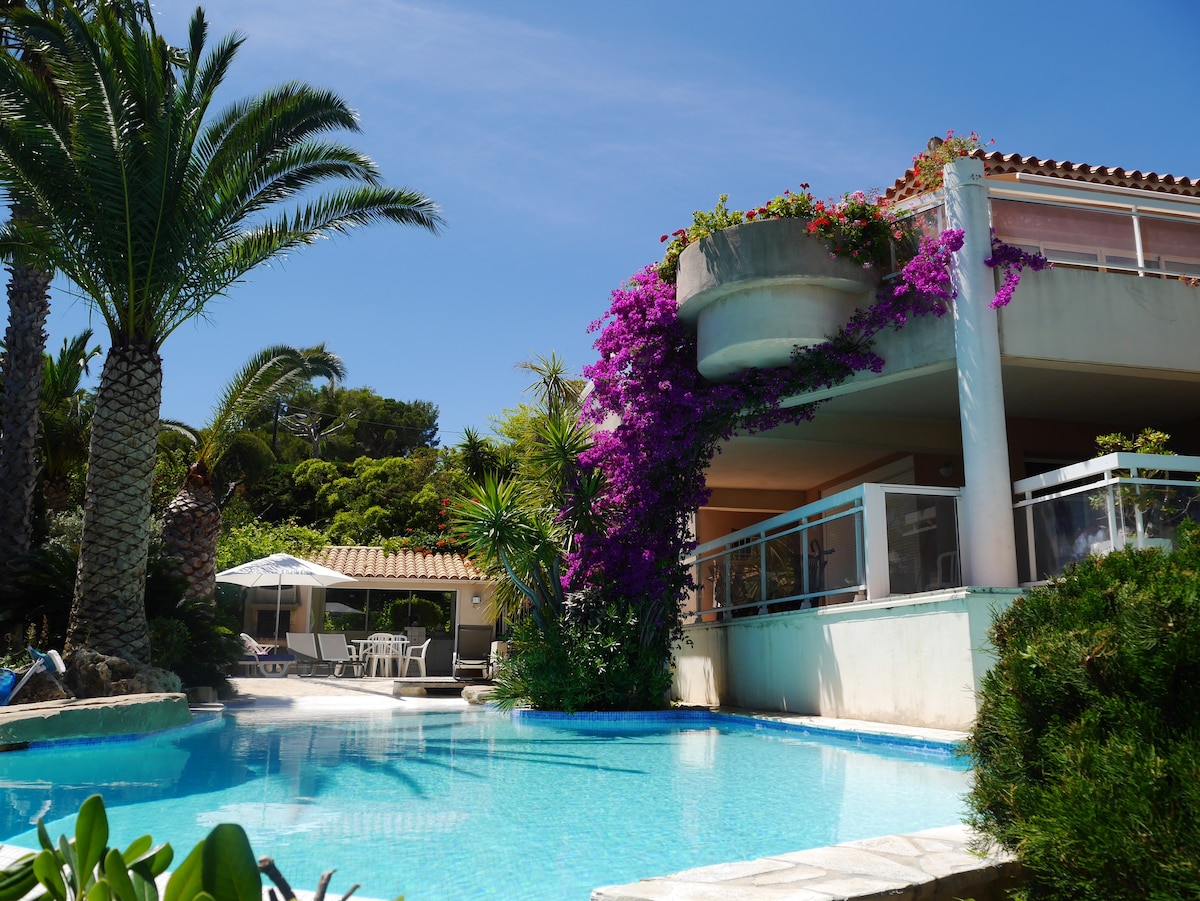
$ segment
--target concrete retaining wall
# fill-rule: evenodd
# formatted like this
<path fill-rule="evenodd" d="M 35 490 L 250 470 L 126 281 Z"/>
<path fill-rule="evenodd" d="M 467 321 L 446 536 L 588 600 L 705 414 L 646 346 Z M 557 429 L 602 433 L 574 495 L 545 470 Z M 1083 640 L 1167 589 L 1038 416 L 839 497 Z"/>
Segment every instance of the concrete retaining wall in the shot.
<path fill-rule="evenodd" d="M 975 697 L 980 681 L 993 659 L 986 636 L 994 608 L 1006 606 L 1020 592 L 1006 589 L 962 589 L 923 595 L 685 626 L 683 643 L 677 648 L 673 696 L 683 704 L 769 710 L 954 730 L 968 730 L 976 713 Z"/>
<path fill-rule="evenodd" d="M 190 723 L 192 719 L 185 694 L 144 694 L 102 698 L 54 701 L 0 708 L 0 745 L 18 745 L 31 742 L 103 737 L 149 733 Z"/>

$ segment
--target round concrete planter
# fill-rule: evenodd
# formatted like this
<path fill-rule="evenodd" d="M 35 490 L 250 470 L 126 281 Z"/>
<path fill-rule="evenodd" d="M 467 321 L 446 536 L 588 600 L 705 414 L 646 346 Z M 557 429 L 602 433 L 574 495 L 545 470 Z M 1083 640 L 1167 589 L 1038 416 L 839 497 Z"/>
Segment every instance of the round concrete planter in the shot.
<path fill-rule="evenodd" d="M 683 250 L 679 263 L 677 291 L 680 318 L 695 325 L 697 331 L 699 371 L 708 378 L 722 379 L 749 367 L 770 368 L 788 364 L 794 346 L 821 342 L 847 320 L 857 307 L 871 303 L 880 273 L 844 259 L 831 259 L 824 242 L 808 235 L 804 220 L 780 219 L 745 223 L 710 235 Z"/>

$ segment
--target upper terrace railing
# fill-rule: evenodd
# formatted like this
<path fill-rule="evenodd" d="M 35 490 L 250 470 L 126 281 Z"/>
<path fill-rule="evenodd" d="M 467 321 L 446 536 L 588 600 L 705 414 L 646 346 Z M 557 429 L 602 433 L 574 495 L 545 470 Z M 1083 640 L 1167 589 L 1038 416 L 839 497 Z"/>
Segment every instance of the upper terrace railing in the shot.
<path fill-rule="evenodd" d="M 1057 266 L 1167 278 L 1194 278 L 1200 276 L 1200 199 L 1110 186 L 1101 186 L 1048 177 L 1023 175 L 1016 181 L 988 181 L 992 225 L 999 240 L 1045 256 Z M 912 210 L 920 233 L 935 233 L 946 227 L 940 194 L 933 194 Z"/>
<path fill-rule="evenodd" d="M 697 587 L 685 612 L 704 620 L 796 610 L 960 586 L 957 489 L 866 483 L 699 546 L 689 560 Z"/>
<path fill-rule="evenodd" d="M 1185 519 L 1200 520 L 1200 457 L 1114 453 L 1014 482 L 1019 579 L 1023 585 L 1036 584 L 1057 575 L 1089 553 L 1102 554 L 1120 546 L 1171 547 L 1177 526 Z"/>

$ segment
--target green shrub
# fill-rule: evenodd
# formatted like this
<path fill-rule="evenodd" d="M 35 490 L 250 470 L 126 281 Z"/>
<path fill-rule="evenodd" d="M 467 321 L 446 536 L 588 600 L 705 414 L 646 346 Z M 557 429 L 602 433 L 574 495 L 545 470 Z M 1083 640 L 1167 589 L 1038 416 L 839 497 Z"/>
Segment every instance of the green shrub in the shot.
<path fill-rule="evenodd" d="M 393 602 L 392 613 L 392 625 L 394 630 L 398 631 L 410 625 L 422 626 L 431 634 L 435 632 L 448 632 L 448 611 L 434 601 L 427 598 L 413 597 L 411 601 L 411 613 L 409 599 L 397 599 Z"/>
<path fill-rule="evenodd" d="M 144 599 L 145 609 L 151 634 L 152 664 L 176 672 L 185 687 L 206 686 L 223 691 L 229 688 L 225 673 L 244 653 L 237 620 L 219 607 L 204 600 L 183 599 L 186 581 L 167 572 L 162 557 L 154 555 L 148 570 Z"/>
<path fill-rule="evenodd" d="M 525 703 L 536 708 L 571 712 L 591 710 L 645 710 L 664 706 L 672 678 L 669 663 L 639 646 L 640 626 L 634 612 L 612 607 L 588 621 L 573 617 L 548 618 L 544 631 L 529 617 L 514 624 L 508 639 L 508 658 L 501 662 L 495 681 L 495 701 L 505 708 Z"/>
<path fill-rule="evenodd" d="M 40 640 L 45 647 L 61 648 L 65 637 L 73 593 L 77 556 L 75 552 L 58 544 L 50 543 L 12 560 L 0 572 L 0 631 L 6 636 L 5 649 L 16 651 L 23 658 L 28 628 L 33 625 L 38 627 Z"/>
<path fill-rule="evenodd" d="M 1049 585 L 1034 590 L 995 618 L 991 632 L 999 660 L 983 681 L 980 712 L 968 744 L 975 761 L 975 784 L 969 799 L 971 825 L 1018 855 L 1029 877 L 1021 897 L 1031 901 L 1200 898 L 1200 540 L 1197 525 L 1181 525 L 1174 553 L 1130 549 L 1086 560 Z"/>
<path fill-rule="evenodd" d="M 74 836 L 52 841 L 40 817 L 37 824 L 39 848 L 0 871 L 0 901 L 19 901 L 23 898 L 56 901 L 159 901 L 160 893 L 156 883 L 175 859 L 170 844 L 154 845 L 149 834 L 134 840 L 123 852 L 108 846 L 109 828 L 102 796 L 94 795 L 84 801 L 77 816 Z M 256 860 L 245 831 L 240 825 L 225 823 L 217 825 L 173 870 L 161 895 L 164 901 L 262 901 L 262 872 L 268 876 L 285 899 L 296 896 L 269 856 Z M 332 870 L 323 875 L 314 901 L 323 901 Z"/>

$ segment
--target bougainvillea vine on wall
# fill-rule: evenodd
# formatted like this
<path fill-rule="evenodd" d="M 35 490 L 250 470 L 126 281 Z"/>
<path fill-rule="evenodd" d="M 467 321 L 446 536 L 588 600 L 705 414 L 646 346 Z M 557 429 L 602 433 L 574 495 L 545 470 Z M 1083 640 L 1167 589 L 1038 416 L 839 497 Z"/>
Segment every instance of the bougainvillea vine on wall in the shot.
<path fill-rule="evenodd" d="M 643 644 L 669 658 L 671 638 L 677 633 L 680 602 L 692 583 L 681 559 L 692 549 L 690 518 L 708 497 L 703 474 L 721 443 L 738 431 L 751 433 L 812 418 L 816 404 L 780 407 L 781 399 L 837 384 L 863 370 L 879 371 L 884 362 L 873 349 L 873 339 L 882 329 L 903 327 L 913 316 L 945 314 L 954 295 L 949 276 L 949 259 L 964 243 L 960 230 L 922 240 L 917 254 L 877 296 L 876 303 L 858 312 L 834 335 L 821 344 L 796 350 L 791 367 L 767 370 L 749 369 L 730 382 L 713 383 L 697 372 L 695 337 L 678 318 L 675 287 L 662 278 L 656 266 L 646 267 L 612 295 L 613 303 L 606 315 L 592 324 L 600 360 L 583 370 L 594 386 L 585 415 L 593 423 L 612 426 L 600 429 L 581 462 L 602 469 L 606 487 L 599 502 L 608 526 L 601 534 L 580 536 L 569 577 L 574 584 L 586 583 L 643 611 Z"/>

